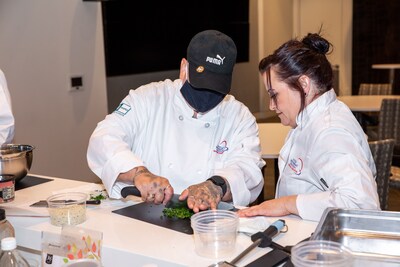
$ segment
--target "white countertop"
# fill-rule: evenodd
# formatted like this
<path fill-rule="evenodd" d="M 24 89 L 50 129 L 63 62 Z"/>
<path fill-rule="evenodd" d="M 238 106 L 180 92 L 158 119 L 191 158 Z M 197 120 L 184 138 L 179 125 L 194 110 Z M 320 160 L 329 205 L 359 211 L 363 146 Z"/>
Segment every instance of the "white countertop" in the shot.
<path fill-rule="evenodd" d="M 100 206 L 88 206 L 87 215 L 87 220 L 78 226 L 103 232 L 102 262 L 105 267 L 144 266 L 160 266 L 164 267 L 173 266 L 207 266 L 219 261 L 198 256 L 195 252 L 193 236 L 178 232 L 113 213 L 114 210 L 138 203 L 140 199 L 134 197 L 126 201 L 120 200 L 104 200 Z M 35 175 L 39 177 L 55 179 L 53 181 L 16 191 L 15 201 L 8 203 L 1 203 L 1 207 L 6 209 L 7 218 L 15 228 L 18 246 L 39 252 L 41 251 L 41 232 L 45 231 L 59 233 L 62 228 L 51 225 L 49 217 L 14 217 L 16 213 L 34 214 L 40 216 L 47 216 L 47 208 L 33 208 L 28 206 L 37 201 L 45 199 L 53 193 L 72 188 L 81 189 L 94 184 L 58 178 Z M 317 223 L 301 220 L 294 216 L 283 217 L 288 226 L 288 233 L 282 233 L 275 237 L 274 241 L 284 246 L 293 245 L 306 238 L 315 230 Z M 237 266 L 244 266 L 270 251 L 270 248 L 261 248 L 257 247 L 239 262 Z M 236 252 L 229 258 L 220 260 L 231 260 L 252 244 L 250 237 L 243 234 L 238 234 Z M 280 218 L 271 218 L 273 221 Z"/>

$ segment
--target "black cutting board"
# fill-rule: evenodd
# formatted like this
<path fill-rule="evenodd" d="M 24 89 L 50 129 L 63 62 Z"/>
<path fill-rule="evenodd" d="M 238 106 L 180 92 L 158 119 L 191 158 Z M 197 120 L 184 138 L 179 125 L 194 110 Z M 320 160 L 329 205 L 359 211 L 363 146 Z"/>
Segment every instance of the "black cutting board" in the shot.
<path fill-rule="evenodd" d="M 293 267 L 290 260 L 290 255 L 282 250 L 278 249 L 273 249 L 273 250 L 262 256 L 246 266 L 247 267 L 271 267 L 280 266 L 284 263 L 285 264 L 281 267 Z"/>
<path fill-rule="evenodd" d="M 138 204 L 112 211 L 117 214 L 118 214 L 139 220 L 176 231 L 187 234 L 193 234 L 193 230 L 191 226 L 190 218 L 183 219 L 173 218 L 169 218 L 163 215 L 163 211 L 165 208 L 165 206 L 161 204 L 156 206 L 155 204 L 142 202 Z"/>
<path fill-rule="evenodd" d="M 16 191 L 27 188 L 44 183 L 51 181 L 53 181 L 53 179 L 51 179 L 43 178 L 29 175 L 20 180 L 15 184 L 15 191 Z"/>

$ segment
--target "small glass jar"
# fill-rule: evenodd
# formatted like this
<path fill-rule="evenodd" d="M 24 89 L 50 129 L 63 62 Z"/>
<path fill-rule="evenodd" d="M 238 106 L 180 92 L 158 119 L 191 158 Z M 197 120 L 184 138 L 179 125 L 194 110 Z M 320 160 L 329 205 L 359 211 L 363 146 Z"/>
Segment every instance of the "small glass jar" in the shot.
<path fill-rule="evenodd" d="M 15 197 L 15 183 L 14 176 L 12 175 L 0 175 L 0 203 L 5 203 L 13 201 Z"/>

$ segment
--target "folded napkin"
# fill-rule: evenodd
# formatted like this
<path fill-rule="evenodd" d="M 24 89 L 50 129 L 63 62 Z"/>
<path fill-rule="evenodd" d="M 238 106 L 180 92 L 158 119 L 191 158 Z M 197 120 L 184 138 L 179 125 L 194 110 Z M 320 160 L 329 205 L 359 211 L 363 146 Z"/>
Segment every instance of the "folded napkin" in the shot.
<path fill-rule="evenodd" d="M 262 232 L 270 226 L 273 222 L 273 221 L 263 216 L 255 216 L 257 217 L 240 218 L 239 221 L 239 232 L 244 234 L 251 235 L 258 232 Z"/>

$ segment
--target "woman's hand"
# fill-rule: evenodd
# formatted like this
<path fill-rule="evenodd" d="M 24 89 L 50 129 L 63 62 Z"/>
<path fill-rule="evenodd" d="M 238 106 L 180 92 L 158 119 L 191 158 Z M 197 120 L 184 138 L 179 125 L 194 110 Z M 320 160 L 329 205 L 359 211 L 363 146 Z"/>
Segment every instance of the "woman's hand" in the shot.
<path fill-rule="evenodd" d="M 287 196 L 276 199 L 268 200 L 258 205 L 253 206 L 248 208 L 242 209 L 237 212 L 240 217 L 247 217 L 260 216 L 258 215 L 265 216 L 283 216 L 291 214 L 295 214 L 298 215 L 296 204 L 297 194 L 292 196 Z"/>

